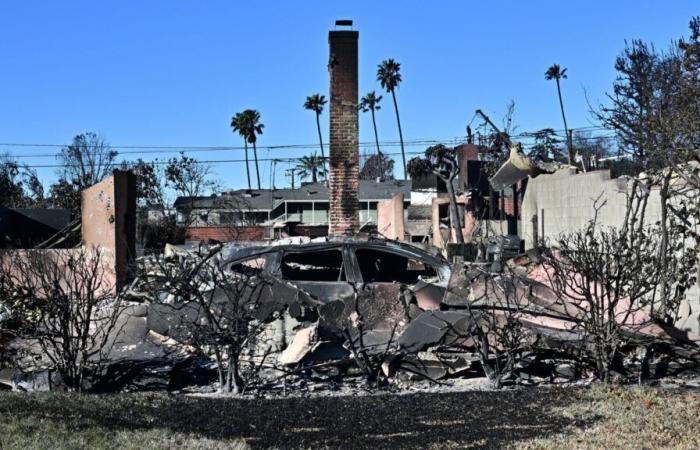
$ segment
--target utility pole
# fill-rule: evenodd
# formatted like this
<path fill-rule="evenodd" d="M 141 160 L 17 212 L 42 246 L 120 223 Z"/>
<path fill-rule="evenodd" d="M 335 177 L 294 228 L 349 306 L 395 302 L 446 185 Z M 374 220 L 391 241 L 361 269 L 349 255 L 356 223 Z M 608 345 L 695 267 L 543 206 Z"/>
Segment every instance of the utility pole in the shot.
<path fill-rule="evenodd" d="M 517 234 L 517 215 L 518 207 L 517 184 L 512 185 L 513 203 L 513 219 L 508 221 L 508 234 Z M 488 116 L 479 109 L 474 112 L 481 116 L 487 124 L 493 128 L 509 147 L 512 145 L 512 141 L 507 133 L 502 132 L 491 120 Z M 501 198 L 504 199 L 504 192 L 500 191 Z M 490 202 L 492 203 L 494 199 L 491 195 Z M 490 189 L 490 194 L 492 194 L 494 190 Z M 502 201 L 503 207 L 506 204 Z M 490 182 L 489 185 L 491 187 Z"/>
<path fill-rule="evenodd" d="M 272 184 L 272 190 L 274 190 L 276 189 L 275 184 L 275 179 L 276 169 L 277 159 L 273 159 L 272 162 L 272 181 L 271 186 Z"/>
<path fill-rule="evenodd" d="M 296 170 L 293 166 L 292 168 L 290 168 L 285 171 L 285 175 L 290 176 L 291 178 L 291 188 L 294 189 L 295 187 L 295 176 Z"/>
<path fill-rule="evenodd" d="M 572 155 L 574 156 L 573 160 L 574 166 L 577 161 L 573 151 L 573 130 L 569 129 L 567 133 L 567 144 L 568 150 L 570 157 L 569 164 L 572 165 Z M 581 164 L 583 169 L 583 172 L 586 173 L 586 168 L 585 161 L 583 155 L 580 155 Z M 577 153 L 578 156 L 578 150 Z"/>
<path fill-rule="evenodd" d="M 475 112 L 476 114 L 481 116 L 487 124 L 491 126 L 499 135 L 503 137 L 505 142 L 510 146 L 512 142 L 508 134 L 502 132 L 491 120 L 488 116 L 479 109 L 478 108 Z"/>

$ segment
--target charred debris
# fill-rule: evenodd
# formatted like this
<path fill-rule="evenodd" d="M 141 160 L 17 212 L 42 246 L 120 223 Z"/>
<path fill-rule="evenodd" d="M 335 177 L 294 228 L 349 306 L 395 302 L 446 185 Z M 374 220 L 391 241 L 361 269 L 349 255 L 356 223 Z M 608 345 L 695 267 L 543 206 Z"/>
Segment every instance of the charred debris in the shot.
<path fill-rule="evenodd" d="M 439 252 L 432 253 L 403 242 L 369 238 L 309 238 L 267 242 L 166 247 L 164 254 L 138 257 L 135 279 L 93 316 L 109 322 L 109 328 L 101 331 L 89 346 L 77 347 L 85 355 L 61 366 L 50 362 L 67 360 L 61 353 L 60 323 L 36 321 L 32 333 L 3 334 L 3 355 L 6 369 L 0 370 L 0 384 L 19 390 L 66 388 L 102 392 L 145 390 L 200 391 L 262 395 L 315 391 L 433 388 L 454 385 L 486 385 L 497 388 L 521 384 L 567 383 L 598 379 L 608 382 L 651 382 L 667 376 L 696 376 L 700 359 L 699 338 L 652 317 L 647 306 L 636 299 L 601 295 L 601 302 L 595 303 L 562 281 L 584 279 L 587 287 L 598 283 L 561 263 L 561 255 L 547 249 L 535 249 L 499 261 L 467 262 L 457 257 L 451 264 Z M 74 374 L 65 367 L 80 367 L 80 384 L 76 388 Z M 10 310 L 2 312 L 5 323 L 13 317 Z M 606 286 L 595 286 L 601 293 Z"/>
<path fill-rule="evenodd" d="M 700 337 L 670 324 L 690 285 L 695 284 L 694 269 L 697 258 L 685 233 L 666 233 L 643 220 L 649 189 L 641 180 L 632 180 L 624 227 L 608 230 L 596 222 L 600 205 L 585 229 L 564 235 L 551 247 L 536 239 L 535 248 L 521 253 L 518 236 L 493 236 L 482 243 L 471 262 L 458 255 L 446 259 L 438 249 L 426 250 L 405 242 L 371 237 L 293 238 L 270 241 L 184 246 L 166 245 L 163 253 L 137 258 L 130 270 L 134 280 L 122 287 L 100 286 L 114 272 L 103 254 L 86 247 L 63 252 L 37 250 L 8 253 L 0 261 L 0 386 L 21 390 L 62 388 L 103 392 L 126 390 L 213 391 L 228 393 L 286 393 L 297 390 L 376 389 L 487 383 L 493 388 L 521 384 L 566 383 L 597 379 L 606 382 L 652 382 L 668 376 L 697 376 L 700 371 Z M 509 184 L 531 173 L 500 173 Z M 433 148 L 439 162 L 450 156 L 440 148 Z"/>
<path fill-rule="evenodd" d="M 375 239 L 326 239 L 185 247 L 168 246 L 163 255 L 139 258 L 139 275 L 122 295 L 132 307 L 120 337 L 115 339 L 108 385 L 103 380 L 97 387 L 189 389 L 215 389 L 225 392 L 288 392 L 293 389 L 334 390 L 341 386 L 405 388 L 417 383 L 440 385 L 466 380 L 487 380 L 492 387 L 520 384 L 563 383 L 595 379 L 624 382 L 649 382 L 668 375 L 697 374 L 700 350 L 696 337 L 652 318 L 644 308 L 633 308 L 628 300 L 611 305 L 614 332 L 603 336 L 591 329 L 590 304 L 561 289 L 551 262 L 558 258 L 544 250 L 532 250 L 501 262 L 466 262 L 458 258 L 451 264 L 442 257 L 401 242 Z"/>

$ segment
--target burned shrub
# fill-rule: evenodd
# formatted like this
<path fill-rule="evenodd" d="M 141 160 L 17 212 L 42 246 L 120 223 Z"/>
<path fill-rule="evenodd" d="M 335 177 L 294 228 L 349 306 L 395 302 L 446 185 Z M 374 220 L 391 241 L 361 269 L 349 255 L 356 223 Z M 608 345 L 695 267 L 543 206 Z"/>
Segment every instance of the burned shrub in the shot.
<path fill-rule="evenodd" d="M 646 348 L 643 365 L 648 363 L 650 351 L 664 346 L 664 341 L 643 332 L 653 325 L 662 326 L 658 311 L 665 317 L 676 308 L 695 279 L 692 275 L 696 257 L 694 251 L 686 251 L 683 235 L 670 233 L 659 223 L 650 225 L 645 222 L 645 211 L 649 193 L 649 185 L 634 179 L 631 193 L 628 197 L 626 217 L 621 228 L 602 228 L 598 222 L 598 212 L 603 205 L 596 202 L 594 217 L 582 230 L 560 236 L 555 247 L 546 254 L 544 260 L 544 273 L 551 287 L 563 301 L 564 313 L 585 336 L 597 377 L 606 383 L 611 381 L 611 373 L 615 367 L 619 368 L 623 350 L 633 346 L 642 346 Z"/>
<path fill-rule="evenodd" d="M 113 295 L 113 280 L 106 271 L 101 250 L 81 247 L 73 250 L 53 251 L 30 250 L 3 254 L 0 260 L 2 276 L 0 291 L 2 302 L 12 321 L 14 337 L 21 337 L 25 345 L 18 349 L 13 362 L 22 370 L 33 371 L 45 369 L 55 370 L 66 388 L 73 391 L 87 390 L 102 374 L 113 342 L 121 307 L 121 299 Z"/>
<path fill-rule="evenodd" d="M 495 277 L 489 276 L 486 285 L 485 297 L 470 303 L 470 312 L 478 311 L 481 315 L 473 316 L 474 324 L 469 330 L 471 335 L 478 343 L 478 353 L 485 372 L 494 386 L 499 389 L 505 380 L 514 378 L 513 373 L 517 366 L 522 364 L 523 355 L 531 349 L 532 333 L 524 324 L 523 320 L 528 313 L 532 311 L 527 284 L 514 274 L 502 274 Z"/>
<path fill-rule="evenodd" d="M 454 277 L 448 290 L 448 300 L 453 302 L 461 295 L 463 300 L 457 302 L 465 309 L 465 320 L 450 325 L 454 334 L 453 340 L 461 346 L 474 350 L 483 370 L 494 388 L 499 388 L 507 381 L 514 382 L 517 378 L 516 369 L 522 367 L 523 355 L 532 350 L 533 332 L 525 326 L 525 321 L 535 308 L 530 298 L 530 287 L 525 279 L 507 268 L 501 273 L 487 272 L 477 267 L 469 273 Z M 460 288 L 452 284 L 459 280 L 468 286 L 468 292 L 459 292 Z M 464 268 L 454 268 L 463 272 Z"/>
<path fill-rule="evenodd" d="M 278 308 L 272 303 L 261 303 L 262 298 L 270 298 L 269 292 L 276 282 L 255 269 L 255 262 L 245 270 L 232 272 L 219 265 L 214 257 L 218 247 L 202 257 L 194 254 L 184 253 L 167 258 L 151 257 L 146 260 L 148 268 L 142 268 L 138 283 L 139 296 L 148 298 L 151 302 L 148 318 L 160 316 L 168 324 L 164 332 L 179 342 L 195 347 L 199 351 L 213 358 L 216 363 L 220 390 L 229 393 L 242 393 L 253 381 L 265 363 L 271 348 L 264 335 L 267 324 L 277 317 Z"/>

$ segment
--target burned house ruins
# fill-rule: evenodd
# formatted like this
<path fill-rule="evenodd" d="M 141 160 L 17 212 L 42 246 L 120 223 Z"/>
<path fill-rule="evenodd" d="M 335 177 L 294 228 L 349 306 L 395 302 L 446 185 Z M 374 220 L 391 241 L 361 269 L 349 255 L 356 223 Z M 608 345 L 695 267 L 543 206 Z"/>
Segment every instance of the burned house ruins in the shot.
<path fill-rule="evenodd" d="M 561 164 L 545 166 L 521 156 L 516 142 L 506 161 L 496 161 L 485 148 L 470 142 L 448 150 L 454 154 L 453 177 L 446 180 L 429 171 L 413 180 L 360 180 L 358 97 L 358 30 L 336 29 L 329 32 L 330 143 L 328 184 L 310 182 L 297 189 L 246 189 L 205 197 L 182 197 L 174 204 L 174 214 L 188 213 L 186 244 L 167 244 L 161 253 L 136 257 L 136 181 L 131 171 L 120 171 L 83 192 L 80 223 L 65 223 L 38 248 L 4 251 L 0 256 L 3 271 L 0 277 L 0 384 L 19 390 L 53 387 L 97 391 L 150 389 L 282 392 L 304 383 L 319 383 L 330 389 L 349 380 L 360 380 L 363 387 L 404 386 L 420 380 L 438 384 L 450 379 L 486 378 L 496 388 L 511 384 L 558 383 L 595 378 L 631 381 L 699 371 L 700 351 L 695 254 L 690 252 L 692 233 L 666 243 L 670 251 L 639 253 L 660 246 L 658 192 L 641 178 L 611 177 L 608 170 L 579 173 L 577 167 Z M 77 267 L 98 255 L 92 271 L 107 279 L 108 289 L 88 289 L 60 264 Z M 72 360 L 59 353 L 77 327 L 90 341 L 74 343 Z M 32 273 L 27 262 L 38 256 L 49 275 Z M 60 327 L 62 317 L 85 314 L 87 322 Z M 64 299 L 82 295 L 91 299 L 77 307 Z M 591 213 L 606 229 L 599 236 L 590 223 Z M 64 309 L 47 308 L 47 299 L 64 301 Z M 675 268 L 676 279 L 665 275 L 660 264 Z M 593 254 L 597 259 L 585 260 L 580 254 Z"/>

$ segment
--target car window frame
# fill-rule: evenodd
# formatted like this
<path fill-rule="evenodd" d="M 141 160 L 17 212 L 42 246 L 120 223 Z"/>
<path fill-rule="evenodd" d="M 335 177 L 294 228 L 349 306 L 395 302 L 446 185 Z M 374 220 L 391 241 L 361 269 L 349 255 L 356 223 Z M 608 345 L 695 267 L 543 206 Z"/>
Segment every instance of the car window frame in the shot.
<path fill-rule="evenodd" d="M 298 248 L 290 247 L 280 250 L 277 254 L 275 269 L 275 275 L 280 277 L 280 279 L 294 283 L 350 283 L 350 274 L 348 269 L 349 263 L 345 245 L 336 245 L 334 246 L 320 247 L 307 250 L 302 247 Z M 345 275 L 345 279 L 343 280 L 330 281 L 310 280 L 295 280 L 284 277 L 282 270 L 282 264 L 286 254 L 321 252 L 331 251 L 333 250 L 340 251 L 342 259 L 341 268 Z"/>
<path fill-rule="evenodd" d="M 356 278 L 359 283 L 369 284 L 372 283 L 388 283 L 386 284 L 395 283 L 392 281 L 365 281 L 360 266 L 359 260 L 356 254 L 357 250 L 368 250 L 391 253 L 392 254 L 410 259 L 417 260 L 430 266 L 441 281 L 443 277 L 440 267 L 429 259 L 423 260 L 407 252 L 397 249 L 362 245 L 358 245 L 353 247 L 351 253 L 352 255 L 353 265 L 356 269 Z"/>
<path fill-rule="evenodd" d="M 238 259 L 226 261 L 225 266 L 226 264 L 225 270 L 236 273 L 236 271 L 232 269 L 232 266 L 236 265 L 248 260 L 261 258 L 265 261 L 261 269 L 261 273 L 268 273 L 272 258 L 273 259 L 269 253 L 259 253 L 255 254 L 244 256 Z"/>

